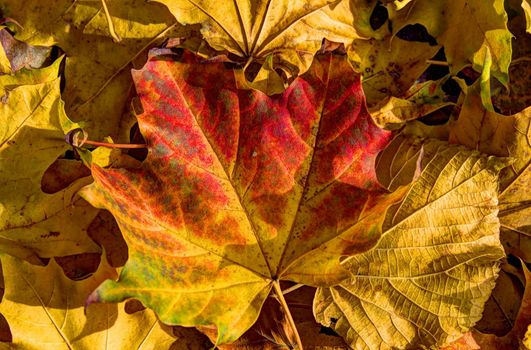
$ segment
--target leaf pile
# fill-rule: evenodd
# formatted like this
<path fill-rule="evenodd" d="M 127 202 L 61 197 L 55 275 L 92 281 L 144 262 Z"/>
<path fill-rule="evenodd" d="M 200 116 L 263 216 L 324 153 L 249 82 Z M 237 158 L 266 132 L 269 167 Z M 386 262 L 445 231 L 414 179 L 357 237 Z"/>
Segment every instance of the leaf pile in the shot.
<path fill-rule="evenodd" d="M 528 1 L 425 0 L 379 1 L 354 0 L 270 1 L 239 0 L 221 5 L 212 1 L 164 0 L 147 3 L 141 0 L 61 1 L 55 2 L 2 0 L 0 38 L 0 245 L 3 295 L 0 304 L 0 347 L 21 349 L 206 349 L 216 346 L 223 349 L 336 348 L 530 349 L 531 295 L 529 268 L 531 261 L 531 110 L 529 106 L 529 5 Z"/>

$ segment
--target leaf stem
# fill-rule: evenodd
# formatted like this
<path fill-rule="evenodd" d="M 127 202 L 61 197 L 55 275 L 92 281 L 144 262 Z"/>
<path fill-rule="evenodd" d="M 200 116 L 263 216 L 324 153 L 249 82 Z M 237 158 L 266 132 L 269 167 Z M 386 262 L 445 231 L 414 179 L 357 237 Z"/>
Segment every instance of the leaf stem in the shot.
<path fill-rule="evenodd" d="M 449 65 L 448 62 L 444 61 L 430 60 L 426 60 L 426 63 L 429 64 L 443 66 L 447 66 Z"/>
<path fill-rule="evenodd" d="M 282 294 L 285 295 L 294 291 L 304 286 L 304 284 L 296 284 L 282 291 Z"/>
<path fill-rule="evenodd" d="M 531 61 L 531 57 L 523 56 L 524 57 L 520 57 L 511 61 L 511 64 L 514 64 L 526 61 Z"/>
<path fill-rule="evenodd" d="M 102 142 L 93 141 L 89 140 L 87 140 L 83 143 L 85 144 L 104 147 L 111 148 L 132 149 L 139 149 L 146 148 L 148 147 L 144 144 L 118 144 Z"/>
<path fill-rule="evenodd" d="M 115 42 L 120 42 L 121 40 L 120 36 L 116 33 L 113 22 L 112 23 L 112 18 L 109 11 L 105 0 L 101 0 L 101 1 L 105 14 L 108 23 L 109 31 L 111 36 Z"/>
<path fill-rule="evenodd" d="M 299 350 L 303 350 L 302 342 L 298 331 L 296 327 L 295 323 L 281 289 L 278 280 L 274 280 L 273 282 L 273 286 L 275 293 L 277 296 L 284 310 L 285 314 L 295 336 L 297 345 L 298 346 Z"/>
<path fill-rule="evenodd" d="M 133 149 L 147 148 L 147 144 L 118 144 L 88 140 L 88 134 L 84 130 L 80 128 L 76 128 L 68 132 L 65 136 L 65 141 L 70 145 L 77 148 L 82 148 L 85 144 L 110 148 Z"/>

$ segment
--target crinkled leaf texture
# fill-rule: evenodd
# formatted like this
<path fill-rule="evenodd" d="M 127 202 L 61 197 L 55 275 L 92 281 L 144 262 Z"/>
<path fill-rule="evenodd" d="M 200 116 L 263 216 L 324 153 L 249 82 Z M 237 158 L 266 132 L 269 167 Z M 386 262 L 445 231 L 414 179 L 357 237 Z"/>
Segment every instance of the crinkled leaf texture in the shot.
<path fill-rule="evenodd" d="M 116 302 L 133 296 L 156 311 L 163 322 L 188 326 L 213 324 L 217 326 L 219 344 L 235 340 L 254 323 L 274 281 L 286 279 L 311 285 L 333 285 L 349 275 L 339 264 L 340 256 L 366 251 L 377 242 L 386 208 L 401 198 L 403 192 L 387 193 L 378 185 L 374 170 L 375 156 L 388 143 L 391 133 L 375 126 L 367 112 L 359 76 L 354 74 L 345 57 L 330 55 L 318 56 L 306 74 L 296 79 L 283 94 L 270 97 L 258 91 L 236 89 L 233 71 L 220 63 L 203 63 L 186 51 L 180 61 L 167 49 L 153 56 L 142 70 L 133 72 L 144 113 L 138 116 L 140 128 L 148 144 L 149 154 L 140 169 L 105 169 L 92 165 L 94 183 L 81 192 L 95 207 L 107 208 L 117 219 L 129 247 L 129 258 L 117 282 L 108 280 L 94 292 L 89 301 Z"/>
<path fill-rule="evenodd" d="M 419 162 L 423 172 L 410 188 L 403 201 L 391 207 L 387 212 L 381 239 L 372 250 L 346 258 L 342 263 L 351 272 L 351 278 L 334 287 L 318 289 L 314 304 L 314 314 L 321 323 L 335 329 L 353 349 L 388 349 L 440 345 L 458 338 L 481 318 L 483 307 L 494 286 L 499 268 L 498 260 L 505 255 L 499 240 L 499 222 L 497 218 L 497 188 L 498 172 L 506 164 L 497 158 L 483 156 L 477 152 L 433 140 L 424 143 L 424 162 Z M 392 172 L 397 176 L 401 176 L 401 172 Z M 405 146 L 401 153 L 408 153 Z"/>
<path fill-rule="evenodd" d="M 443 350 L 462 349 L 459 343 L 467 342 L 479 345 L 469 349 L 494 350 L 506 350 L 519 349 L 526 350 L 530 349 L 531 323 L 531 273 L 524 263 L 522 268 L 525 279 L 525 290 L 522 298 L 520 307 L 512 329 L 507 333 L 500 337 L 493 334 L 482 333 L 476 330 L 473 330 L 454 343 Z"/>
<path fill-rule="evenodd" d="M 515 254 L 527 262 L 531 261 L 531 194 L 528 187 L 531 182 L 531 106 L 514 115 L 506 116 L 495 112 L 491 102 L 490 90 L 489 61 L 487 56 L 486 64 L 481 77 L 472 85 L 464 90 L 465 94 L 464 100 L 457 120 L 450 123 L 450 141 L 493 155 L 511 157 L 514 163 L 501 173 L 501 191 L 499 199 L 502 240 L 508 253 Z"/>

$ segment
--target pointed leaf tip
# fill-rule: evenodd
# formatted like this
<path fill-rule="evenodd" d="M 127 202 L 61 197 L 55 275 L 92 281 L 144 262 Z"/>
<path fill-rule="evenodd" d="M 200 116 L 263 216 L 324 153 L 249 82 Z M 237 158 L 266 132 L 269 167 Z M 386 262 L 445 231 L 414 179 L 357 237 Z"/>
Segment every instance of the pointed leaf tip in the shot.
<path fill-rule="evenodd" d="M 377 241 L 386 206 L 400 199 L 398 194 L 390 195 L 379 186 L 374 169 L 376 155 L 389 143 L 391 132 L 376 127 L 367 110 L 359 76 L 354 73 L 346 58 L 329 54 L 318 56 L 307 73 L 297 79 L 281 94 L 270 97 L 259 91 L 237 89 L 234 72 L 221 63 L 202 63 L 188 51 L 173 60 L 167 55 L 151 57 L 143 69 L 132 72 L 144 113 L 138 116 L 139 126 L 150 151 L 141 169 L 103 169 L 93 166 L 94 184 L 84 189 L 82 195 L 95 206 L 108 209 L 117 219 L 129 247 L 129 258 L 117 282 L 108 281 L 99 288 L 98 300 L 105 302 L 134 297 L 155 310 L 164 323 L 186 325 L 216 325 L 220 344 L 236 339 L 254 323 L 271 288 L 272 280 L 288 278 L 301 283 L 327 285 L 336 283 L 347 276 L 339 261 L 340 255 L 366 250 Z"/>

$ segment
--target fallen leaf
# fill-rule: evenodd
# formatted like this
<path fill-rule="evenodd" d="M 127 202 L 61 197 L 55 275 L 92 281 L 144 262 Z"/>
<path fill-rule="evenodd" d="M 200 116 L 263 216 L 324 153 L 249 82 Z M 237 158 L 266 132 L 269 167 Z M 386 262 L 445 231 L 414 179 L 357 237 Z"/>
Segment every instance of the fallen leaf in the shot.
<path fill-rule="evenodd" d="M 65 88 L 63 93 L 67 114 L 75 121 L 85 121 L 85 129 L 95 140 L 110 135 L 116 140 L 125 141 L 127 137 L 123 131 L 120 118 L 129 101 L 129 93 L 133 88 L 130 71 L 137 60 L 142 61 L 149 47 L 161 42 L 169 36 L 180 36 L 187 32 L 178 25 L 164 6 L 152 2 L 148 3 L 142 0 L 106 0 L 112 23 L 122 41 L 115 43 L 109 33 L 109 23 L 103 10 L 101 1 L 81 1 L 63 0 L 51 2 L 45 2 L 38 0 L 23 1 L 15 0 L 4 0 L 0 5 L 3 15 L 11 17 L 21 24 L 23 30 L 13 26 L 17 39 L 31 45 L 58 46 L 67 54 L 65 73 Z"/>
<path fill-rule="evenodd" d="M 531 52 L 531 36 L 526 31 L 526 21 L 525 14 L 521 7 L 522 3 L 520 0 L 511 0 L 506 4 L 508 13 L 510 13 L 508 24 L 509 29 L 513 35 L 512 44 L 512 60 L 509 69 L 509 83 L 507 88 L 496 80 L 492 81 L 491 93 L 492 97 L 492 102 L 497 111 L 505 115 L 512 115 L 523 110 L 531 105 L 531 83 L 531 62 L 530 58 Z"/>
<path fill-rule="evenodd" d="M 106 253 L 107 260 L 111 266 L 116 267 L 124 266 L 128 258 L 128 247 L 113 216 L 107 210 L 101 210 L 96 217 L 91 223 L 87 231 L 89 236 L 102 247 Z"/>
<path fill-rule="evenodd" d="M 457 340 L 446 346 L 441 347 L 439 350 L 480 350 L 482 349 L 477 343 L 475 339 L 474 340 L 473 332 L 466 332 L 462 337 Z M 486 350 L 488 349 L 484 349 L 482 350 Z"/>
<path fill-rule="evenodd" d="M 14 74 L 10 74 L 0 75 L 0 95 L 3 96 L 10 90 L 16 87 L 26 85 L 35 85 L 52 81 L 57 79 L 62 59 L 60 58 L 50 65 L 41 69 L 29 69 L 23 68 Z"/>
<path fill-rule="evenodd" d="M 147 309 L 130 315 L 125 312 L 123 304 L 109 304 L 89 305 L 85 310 L 85 300 L 91 291 L 106 278 L 111 278 L 117 274 L 104 260 L 94 275 L 82 281 L 71 281 L 64 275 L 62 269 L 52 260 L 47 267 L 34 266 L 10 256 L 2 254 L 1 259 L 5 283 L 5 293 L 0 304 L 0 311 L 8 320 L 13 336 L 13 347 L 21 349 L 51 349 L 55 350 L 66 349 L 137 349 L 141 347 L 148 349 L 168 349 L 174 340 L 170 328 L 160 324 L 153 312 Z"/>
<path fill-rule="evenodd" d="M 77 254 L 60 257 L 55 257 L 54 259 L 64 272 L 65 276 L 74 281 L 82 280 L 88 277 L 94 273 L 97 269 L 100 263 L 101 258 L 101 254 L 97 253 L 84 253 L 80 254 Z"/>
<path fill-rule="evenodd" d="M 457 120 L 450 124 L 450 142 L 458 143 L 485 153 L 499 156 L 512 157 L 514 161 L 511 166 L 502 172 L 499 199 L 502 238 L 507 250 L 522 258 L 527 262 L 531 261 L 530 251 L 531 243 L 531 197 L 528 189 L 531 178 L 531 107 L 511 116 L 506 116 L 496 113 L 490 103 L 490 89 L 484 86 L 489 82 L 488 70 L 484 70 L 481 78 L 464 91 L 466 95 Z"/>
<path fill-rule="evenodd" d="M 404 122 L 420 118 L 440 109 L 449 106 L 456 104 L 446 99 L 446 95 L 442 89 L 443 84 L 448 80 L 448 76 L 437 81 L 427 81 L 413 85 L 403 96 L 399 97 L 390 96 L 384 99 L 370 109 L 371 116 L 378 126 L 394 128 L 403 124 Z"/>
<path fill-rule="evenodd" d="M 521 350 L 530 350 L 531 348 L 531 323 L 528 327 L 527 331 L 522 342 L 522 345 L 523 349 Z"/>
<path fill-rule="evenodd" d="M 476 324 L 475 328 L 484 333 L 495 334 L 498 336 L 502 336 L 506 334 L 513 328 L 520 306 L 524 290 L 525 281 L 521 281 L 518 277 L 513 274 L 510 268 L 516 269 L 506 262 L 501 265 L 501 270 L 496 281 L 496 285 L 489 299 L 486 303 L 482 319 Z"/>
<path fill-rule="evenodd" d="M 513 327 L 509 333 L 501 337 L 491 334 L 487 334 L 474 330 L 464 335 L 465 338 L 472 339 L 477 344 L 478 344 L 481 350 L 501 350 L 524 349 L 529 343 L 529 328 L 531 324 L 531 274 L 525 265 L 526 264 L 522 264 L 523 270 L 525 275 L 526 285 L 520 308 Z M 456 349 L 462 349 L 451 344 L 448 348 L 449 350 Z M 463 342 L 459 338 L 458 343 Z M 466 349 L 473 349 L 471 348 L 463 348 Z"/>
<path fill-rule="evenodd" d="M 527 23 L 527 18 L 524 10 L 522 9 L 520 0 L 510 0 L 507 4 L 507 13 L 510 14 L 508 24 L 509 29 L 513 35 L 512 46 L 512 63 L 519 60 L 528 60 L 531 53 L 531 35 L 526 31 Z"/>
<path fill-rule="evenodd" d="M 31 85 L 18 86 L 9 91 L 0 104 L 0 249 L 4 252 L 38 263 L 38 257 L 49 257 L 87 252 L 99 252 L 99 247 L 86 235 L 86 229 L 98 212 L 75 194 L 80 188 L 88 183 L 86 178 L 78 180 L 67 187 L 53 194 L 47 194 L 41 191 L 41 179 L 47 168 L 70 147 L 64 141 L 64 132 L 76 127 L 65 115 L 59 89 L 59 78 L 53 78 L 48 81 Z"/>
<path fill-rule="evenodd" d="M 433 140 L 422 144 L 427 154 L 434 154 L 431 158 L 425 156 L 421 175 L 414 183 L 401 203 L 393 206 L 387 213 L 382 235 L 375 247 L 365 252 L 345 258 L 342 263 L 351 272 L 351 278 L 334 287 L 318 289 L 314 306 L 314 313 L 318 321 L 342 335 L 349 346 L 355 349 L 386 349 L 442 345 L 458 338 L 481 318 L 483 307 L 493 289 L 499 268 L 499 260 L 505 255 L 499 240 L 499 222 L 497 216 L 497 172 L 506 165 L 496 158 L 483 156 L 479 153 Z"/>
<path fill-rule="evenodd" d="M 286 87 L 286 82 L 275 70 L 275 65 L 273 62 L 273 55 L 268 55 L 265 59 L 256 76 L 249 82 L 243 70 L 236 70 L 235 73 L 238 80 L 238 86 L 241 88 L 256 89 L 262 91 L 268 95 L 272 95 L 282 93 Z"/>
<path fill-rule="evenodd" d="M 51 48 L 44 46 L 33 46 L 15 39 L 12 36 L 5 28 L 0 31 L 0 43 L 9 62 L 9 72 L 3 72 L 6 73 L 16 72 L 22 68 L 40 68 L 45 64 L 47 59 L 50 54 Z"/>
<path fill-rule="evenodd" d="M 188 326 L 214 324 L 217 328 L 217 344 L 235 341 L 256 321 L 262 305 L 274 284 L 283 279 L 314 285 L 331 285 L 346 276 L 339 263 L 339 256 L 366 250 L 376 242 L 385 209 L 402 196 L 401 192 L 387 194 L 378 186 L 374 169 L 374 159 L 392 135 L 374 125 L 365 107 L 359 76 L 353 72 L 345 57 L 328 54 L 319 57 L 306 74 L 296 79 L 283 94 L 270 97 L 258 91 L 236 89 L 233 72 L 221 63 L 203 64 L 186 51 L 180 62 L 170 59 L 169 52 L 163 50 L 134 75 L 145 114 L 137 116 L 150 153 L 140 169 L 103 169 L 92 165 L 94 184 L 81 191 L 82 196 L 99 208 L 107 208 L 117 220 L 129 248 L 129 258 L 118 281 L 107 280 L 91 295 L 90 302 L 102 301 L 113 302 L 133 297 L 155 310 L 164 323 Z"/>
<path fill-rule="evenodd" d="M 306 286 L 304 286 L 286 295 L 286 301 L 290 307 L 299 332 L 303 335 L 303 344 L 305 349 L 345 349 L 348 347 L 343 338 L 328 328 L 324 327 L 316 321 L 313 315 L 313 303 L 316 289 Z"/>
<path fill-rule="evenodd" d="M 531 98 L 530 94 L 531 88 L 530 82 L 531 80 L 531 60 L 513 60 L 509 69 L 510 81 L 508 90 L 500 84 L 493 84 L 492 93 L 492 105 L 498 109 L 502 115 L 512 115 L 520 112 L 531 105 Z"/>
<path fill-rule="evenodd" d="M 502 239 L 507 251 L 523 259 L 527 262 L 531 262 L 531 194 L 529 190 L 529 185 L 531 181 L 531 108 L 528 108 L 519 115 L 512 117 L 513 125 L 513 135 L 510 135 L 506 140 L 510 156 L 514 157 L 515 161 L 511 166 L 502 172 L 501 179 L 501 190 L 499 196 L 500 218 Z"/>
<path fill-rule="evenodd" d="M 528 327 L 531 323 L 531 273 L 523 261 L 522 264 L 522 268 L 524 273 L 526 285 L 520 308 L 513 327 L 509 333 L 503 337 L 512 340 L 515 342 L 523 339 L 526 333 Z"/>
<path fill-rule="evenodd" d="M 383 0 L 383 3 L 393 3 L 396 10 L 400 10 L 410 3 L 412 1 L 416 1 L 414 0 Z"/>
<path fill-rule="evenodd" d="M 491 70 L 492 75 L 505 85 L 509 82 L 508 71 L 511 58 L 511 34 L 507 28 L 507 15 L 504 8 L 504 0 L 497 0 L 487 3 L 481 0 L 459 0 L 455 1 L 443 0 L 429 2 L 417 0 L 412 0 L 404 8 L 394 12 L 395 16 L 390 16 L 395 34 L 406 25 L 419 23 L 424 26 L 427 30 L 444 48 L 451 74 L 455 75 L 466 66 L 471 64 L 476 71 L 481 72 L 483 66 L 486 50 L 490 50 L 493 58 Z"/>
<path fill-rule="evenodd" d="M 422 160 L 433 155 L 424 155 L 425 150 L 423 147 L 423 139 L 418 137 L 409 137 L 406 135 L 400 134 L 395 137 L 383 151 L 378 155 L 376 163 L 376 171 L 379 182 L 386 188 L 391 191 L 397 190 L 400 186 L 406 186 L 415 180 L 420 174 L 422 170 Z M 431 148 L 430 150 L 437 152 L 437 148 Z"/>
<path fill-rule="evenodd" d="M 379 32 L 373 31 L 369 24 L 369 17 L 376 3 L 359 0 L 348 1 L 344 0 L 314 0 L 310 1 L 300 0 L 288 2 L 282 0 L 258 1 L 243 0 L 227 3 L 221 6 L 217 3 L 202 0 L 198 1 L 176 0 L 156 0 L 167 6 L 181 24 L 201 24 L 201 33 L 210 46 L 219 51 L 226 51 L 250 61 L 255 61 L 261 66 L 267 58 L 273 61 L 272 69 L 265 69 L 257 80 L 249 81 L 250 86 L 272 94 L 284 87 L 278 83 L 279 76 L 274 70 L 279 69 L 283 71 L 291 78 L 303 73 L 308 69 L 316 52 L 320 49 L 323 39 L 349 44 L 356 38 L 371 36 L 380 37 Z M 276 86 L 272 89 L 266 86 Z"/>
<path fill-rule="evenodd" d="M 218 347 L 222 350 L 266 350 L 293 349 L 297 346 L 295 338 L 279 302 L 274 298 L 267 298 L 257 321 L 245 334 L 233 343 Z M 290 309 L 299 332 L 302 336 L 302 344 L 305 349 L 347 349 L 348 347 L 340 336 L 323 327 L 315 321 L 312 310 L 313 300 L 315 293 L 315 289 L 307 286 L 293 285 L 296 289 L 292 291 L 284 287 L 286 301 Z M 208 333 L 215 342 L 215 330 Z"/>
<path fill-rule="evenodd" d="M 77 180 L 84 177 L 90 176 L 90 171 L 81 161 L 59 158 L 48 167 L 42 176 L 41 181 L 41 190 L 45 193 L 52 194 L 66 188 Z"/>
<path fill-rule="evenodd" d="M 11 62 L 10 62 L 6 52 L 2 45 L 1 47 L 0 45 L 0 73 L 4 74 L 8 74 L 11 73 Z M 3 27 L 1 25 L 0 27 L 0 31 L 3 31 Z"/>
<path fill-rule="evenodd" d="M 212 349 L 213 345 L 205 335 L 199 332 L 196 328 L 188 327 L 183 327 L 173 326 L 173 334 L 177 339 L 172 345 L 169 350 L 195 350 Z M 152 350 L 156 350 L 159 348 L 155 348 Z"/>
<path fill-rule="evenodd" d="M 363 88 L 367 98 L 368 106 L 373 106 L 389 96 L 404 96 L 413 84 L 430 65 L 426 61 L 434 56 L 440 48 L 439 46 L 431 46 L 427 43 L 413 42 L 395 38 L 391 41 L 388 37 L 382 40 L 355 40 L 349 49 L 348 55 L 355 69 L 363 75 Z"/>
<path fill-rule="evenodd" d="M 450 131 L 448 123 L 437 125 L 428 125 L 418 120 L 407 122 L 401 132 L 403 135 L 424 138 L 432 138 L 437 139 L 443 141 L 448 141 Z"/>

